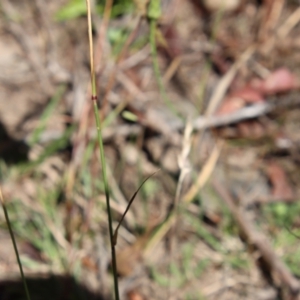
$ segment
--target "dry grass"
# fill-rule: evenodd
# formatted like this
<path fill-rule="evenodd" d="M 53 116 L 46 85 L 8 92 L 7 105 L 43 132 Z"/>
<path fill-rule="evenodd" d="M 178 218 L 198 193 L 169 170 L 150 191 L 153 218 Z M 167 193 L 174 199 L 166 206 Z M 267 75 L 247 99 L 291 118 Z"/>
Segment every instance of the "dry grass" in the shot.
<path fill-rule="evenodd" d="M 115 229 L 133 194 L 145 179 L 160 168 L 159 172 L 143 185 L 118 232 L 117 254 L 121 299 L 268 299 L 297 297 L 299 255 L 297 234 L 299 230 L 299 134 L 298 88 L 265 97 L 263 104 L 268 108 L 246 122 L 241 110 L 234 111 L 239 119 L 229 119 L 216 129 L 216 111 L 227 96 L 249 84 L 253 78 L 267 79 L 278 67 L 285 67 L 299 79 L 299 9 L 293 1 L 243 1 L 236 11 L 211 12 L 197 5 L 198 1 L 162 1 L 162 16 L 158 21 L 156 35 L 158 68 L 161 74 L 160 90 L 155 75 L 149 42 L 149 24 L 144 15 L 145 7 L 136 8 L 136 2 L 96 2 L 93 11 L 93 34 L 95 41 L 95 65 L 99 112 L 104 121 L 102 130 L 110 190 L 113 227 Z M 52 286 L 50 273 L 59 287 L 54 297 L 84 299 L 84 296 L 110 300 L 112 288 L 108 227 L 106 223 L 105 186 L 99 161 L 89 84 L 87 28 L 84 9 L 79 2 L 63 8 L 67 1 L 52 1 L 46 6 L 40 1 L 13 1 L 1 0 L 0 77 L 0 180 L 9 213 L 20 250 L 22 263 L 34 293 L 38 293 L 34 282 Z M 19 273 L 8 236 L 4 216 L 0 213 L 0 292 L 9 299 L 22 299 L 21 294 L 8 294 L 7 286 L 18 283 Z M 265 252 L 252 234 L 258 231 L 269 241 L 270 256 L 277 258 L 265 265 Z M 67 292 L 82 288 L 72 278 L 96 292 L 71 295 Z M 216 182 L 226 191 L 233 203 L 224 200 L 229 199 L 217 193 Z M 179 114 L 173 112 L 163 100 L 162 86 L 168 100 Z M 252 232 L 245 230 L 241 217 L 251 224 Z M 248 103 L 242 109 L 254 109 L 259 107 Z"/>

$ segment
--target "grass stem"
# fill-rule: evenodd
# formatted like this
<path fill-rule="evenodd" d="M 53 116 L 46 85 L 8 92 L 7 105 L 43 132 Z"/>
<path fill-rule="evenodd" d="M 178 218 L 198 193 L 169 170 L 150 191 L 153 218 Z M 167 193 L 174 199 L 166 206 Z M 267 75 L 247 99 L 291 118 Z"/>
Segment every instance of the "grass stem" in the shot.
<path fill-rule="evenodd" d="M 22 280 L 24 287 L 25 292 L 27 300 L 31 300 L 30 296 L 29 291 L 26 280 L 23 270 L 16 242 L 13 231 L 11 225 L 8 213 L 4 199 L 2 193 L 1 186 L 0 188 L 0 199 L 3 209 L 6 221 L 9 231 L 10 235 L 13 245 L 19 267 Z"/>
<path fill-rule="evenodd" d="M 107 208 L 108 222 L 110 241 L 112 260 L 112 268 L 113 272 L 114 284 L 115 299 L 119 300 L 119 293 L 117 273 L 117 268 L 116 253 L 114 244 L 113 240 L 113 236 L 112 217 L 110 203 L 110 195 L 107 176 L 106 169 L 106 159 L 105 161 L 103 142 L 101 130 L 101 123 L 97 101 L 96 78 L 94 64 L 93 42 L 92 33 L 91 10 L 90 0 L 86 0 L 87 8 L 88 29 L 90 52 L 90 66 L 91 76 L 92 94 L 91 98 L 93 102 L 94 116 L 95 116 L 97 131 L 97 135 L 99 146 L 102 169 L 102 172 L 104 184 L 106 201 Z"/>

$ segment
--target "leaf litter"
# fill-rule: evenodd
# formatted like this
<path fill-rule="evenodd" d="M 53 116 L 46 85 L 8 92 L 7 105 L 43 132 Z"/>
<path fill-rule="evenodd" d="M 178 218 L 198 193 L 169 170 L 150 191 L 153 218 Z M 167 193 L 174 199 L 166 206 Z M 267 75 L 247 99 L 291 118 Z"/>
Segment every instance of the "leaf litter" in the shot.
<path fill-rule="evenodd" d="M 103 130 L 107 160 L 111 170 L 112 194 L 115 228 L 122 218 L 126 205 L 134 192 L 140 189 L 128 216 L 119 228 L 117 249 L 119 254 L 120 286 L 124 297 L 131 299 L 242 299 L 296 299 L 299 289 L 293 265 L 298 264 L 298 239 L 286 242 L 299 228 L 299 221 L 294 215 L 299 209 L 299 100 L 299 16 L 297 5 L 292 1 L 224 1 L 224 6 L 219 2 L 171 0 L 162 2 L 162 16 L 158 21 L 157 40 L 158 62 L 165 91 L 173 106 L 180 111 L 181 117 L 175 116 L 164 103 L 154 75 L 148 41 L 149 27 L 141 11 L 128 13 L 128 8 L 101 28 L 101 18 L 96 13 L 94 22 L 97 45 L 95 51 L 98 61 L 98 85 L 103 116 L 110 116 L 109 123 Z M 52 1 L 47 8 L 37 0 L 35 5 L 3 0 L 3 12 L 6 17 L 0 24 L 4 42 L 0 44 L 3 55 L 0 64 L 5 71 L 0 78 L 0 120 L 3 127 L 0 132 L 1 182 L 18 238 L 25 243 L 20 250 L 28 261 L 24 265 L 26 273 L 35 278 L 51 274 L 62 275 L 68 272 L 93 291 L 101 287 L 103 297 L 109 298 L 110 284 L 109 269 L 110 259 L 107 250 L 107 233 L 102 182 L 94 143 L 95 131 L 88 99 L 88 83 L 86 22 L 80 16 L 59 21 L 54 18 L 67 1 Z M 190 141 L 189 170 L 180 186 L 181 198 L 178 202 L 179 217 L 175 232 L 171 230 L 173 222 L 172 212 L 181 167 L 176 163 L 182 150 L 183 132 L 189 118 L 194 129 Z M 17 275 L 17 267 L 8 250 L 9 244 L 4 237 L 5 244 L 1 248 L 0 277 L 3 282 L 8 273 Z M 6 160 L 5 153 L 21 142 L 28 146 L 27 163 L 37 162 L 33 168 L 24 168 L 24 161 Z M 51 100 L 58 92 L 62 83 L 66 88 L 48 119 L 42 120 L 43 111 L 51 106 Z M 279 215 L 290 224 L 288 231 L 272 216 L 278 214 L 276 203 L 284 205 Z M 113 31 L 126 33 L 124 37 L 111 39 Z M 160 172 L 141 187 L 142 182 L 160 168 Z M 176 237 L 176 245 L 170 258 L 172 234 Z M 1 214 L 1 236 L 7 234 Z M 261 236 L 268 241 L 268 249 L 263 248 Z M 38 139 L 33 146 L 27 143 L 33 136 Z M 37 241 L 39 236 L 45 237 L 45 246 Z M 49 230 L 41 227 L 43 219 Z M 292 251 L 292 256 L 284 256 Z"/>

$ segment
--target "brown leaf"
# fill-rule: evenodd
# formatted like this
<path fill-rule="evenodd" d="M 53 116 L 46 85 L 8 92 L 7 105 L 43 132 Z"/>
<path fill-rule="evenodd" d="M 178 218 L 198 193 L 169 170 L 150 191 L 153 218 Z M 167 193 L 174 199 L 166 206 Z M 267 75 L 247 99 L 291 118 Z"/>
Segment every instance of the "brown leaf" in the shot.
<path fill-rule="evenodd" d="M 250 80 L 249 86 L 253 89 L 261 93 L 263 93 L 264 89 L 264 80 L 258 78 L 254 78 Z"/>
<path fill-rule="evenodd" d="M 221 106 L 217 112 L 217 115 L 219 115 L 231 113 L 243 107 L 247 104 L 261 102 L 265 101 L 265 96 L 280 93 L 287 92 L 291 90 L 299 87 L 299 83 L 295 75 L 291 73 L 288 69 L 284 68 L 280 68 L 272 73 L 264 80 L 256 78 L 252 79 L 249 84 L 233 92 L 226 97 Z"/>
<path fill-rule="evenodd" d="M 250 86 L 245 86 L 245 87 L 234 92 L 233 94 L 235 97 L 239 97 L 244 99 L 247 103 L 253 103 L 262 102 L 264 101 L 264 97 L 262 95 L 260 91 Z"/>
<path fill-rule="evenodd" d="M 262 92 L 266 95 L 270 95 L 280 93 L 287 92 L 298 87 L 297 79 L 288 69 L 284 68 L 280 68 L 269 75 L 264 81 L 262 85 Z"/>
<path fill-rule="evenodd" d="M 145 299 L 141 294 L 136 291 L 130 291 L 127 296 L 128 296 L 128 299 L 131 300 L 145 300 Z"/>
<path fill-rule="evenodd" d="M 294 198 L 294 193 L 292 188 L 288 180 L 285 172 L 281 166 L 277 163 L 274 161 L 268 164 L 267 170 L 267 174 L 269 178 L 270 182 L 272 186 L 272 196 L 275 198 L 280 198 L 284 200 L 290 200 Z"/>
<path fill-rule="evenodd" d="M 250 86 L 245 87 L 231 93 L 223 102 L 217 113 L 219 115 L 231 113 L 245 106 L 246 104 L 251 103 L 255 103 L 264 101 L 263 97 L 260 92 L 256 90 Z"/>
<path fill-rule="evenodd" d="M 240 109 L 240 108 L 244 107 L 245 103 L 246 103 L 244 99 L 240 97 L 228 96 L 223 102 L 222 104 L 216 113 L 218 115 L 228 114 Z"/>

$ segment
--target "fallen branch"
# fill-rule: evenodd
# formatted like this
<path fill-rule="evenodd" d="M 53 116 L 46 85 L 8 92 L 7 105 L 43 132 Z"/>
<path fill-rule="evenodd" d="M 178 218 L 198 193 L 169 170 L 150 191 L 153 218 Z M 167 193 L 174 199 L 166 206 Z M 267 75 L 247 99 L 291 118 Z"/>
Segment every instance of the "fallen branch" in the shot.
<path fill-rule="evenodd" d="M 261 103 L 251 105 L 238 110 L 232 113 L 223 115 L 216 115 L 208 117 L 203 117 L 201 116 L 194 120 L 193 125 L 195 130 L 207 129 L 210 128 L 224 126 L 237 123 L 246 120 L 259 117 L 271 112 L 277 110 L 281 108 L 292 106 L 300 104 L 300 100 L 299 93 L 294 93 L 288 96 L 281 97 L 277 100 L 266 101 Z"/>
<path fill-rule="evenodd" d="M 258 232 L 254 225 L 247 219 L 245 215 L 241 210 L 237 208 L 232 198 L 226 189 L 217 182 L 216 181 L 213 183 L 216 190 L 222 198 L 227 205 L 231 212 L 240 229 L 247 239 L 248 243 L 253 245 L 257 248 L 260 253 L 262 258 L 267 264 L 271 270 L 277 274 L 280 281 L 281 285 L 288 288 L 289 292 L 289 299 L 298 299 L 300 291 L 300 283 L 293 275 L 279 257 L 277 257 L 273 249 L 266 236 L 265 236 L 260 232 Z"/>
<path fill-rule="evenodd" d="M 297 91 L 288 95 L 278 97 L 274 100 L 270 100 L 248 106 L 229 114 L 208 116 L 200 116 L 192 121 L 193 129 L 196 130 L 200 130 L 224 126 L 226 126 L 247 120 L 260 117 L 272 112 L 275 112 L 284 108 L 300 105 L 300 99 L 299 94 Z M 142 124 L 151 128 L 159 132 L 166 137 L 171 144 L 176 145 L 180 145 L 181 137 L 178 131 L 183 130 L 185 125 L 183 120 L 175 116 L 171 116 L 162 110 L 158 110 L 150 107 L 144 115 Z"/>

